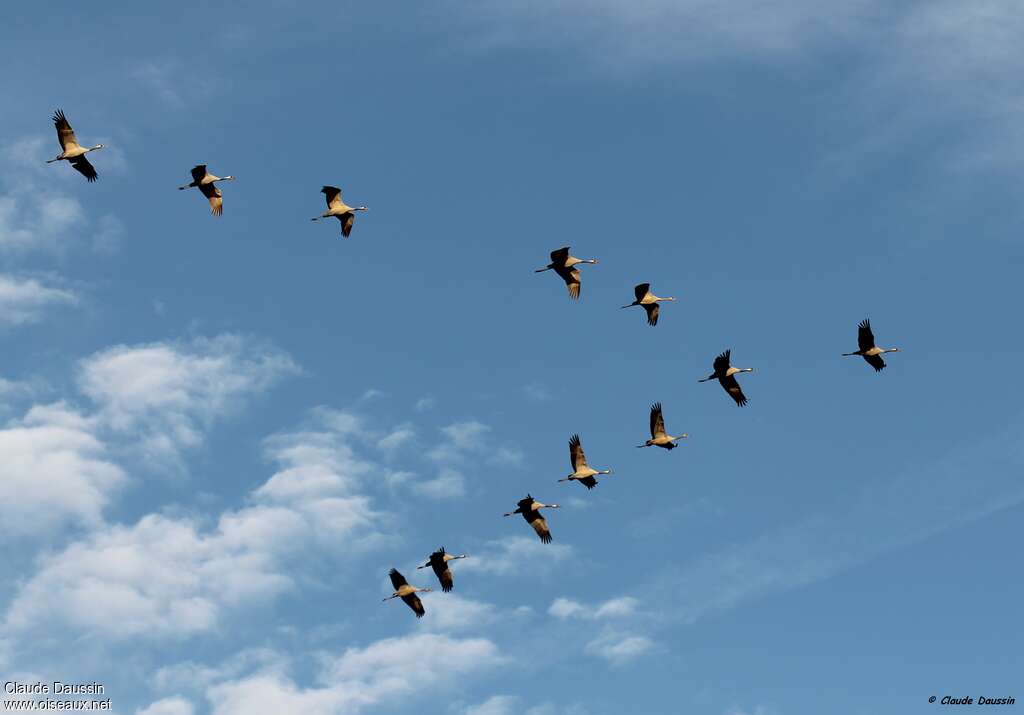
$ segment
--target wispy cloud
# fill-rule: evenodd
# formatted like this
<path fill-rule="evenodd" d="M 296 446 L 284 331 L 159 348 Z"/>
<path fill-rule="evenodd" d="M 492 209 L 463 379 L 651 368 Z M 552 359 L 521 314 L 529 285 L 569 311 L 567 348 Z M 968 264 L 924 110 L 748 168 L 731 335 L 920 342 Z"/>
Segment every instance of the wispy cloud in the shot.
<path fill-rule="evenodd" d="M 298 373 L 299 369 L 290 356 L 269 344 L 239 335 L 221 335 L 214 338 L 201 338 L 179 343 L 166 342 L 108 348 L 83 361 L 79 371 L 79 384 L 83 392 L 98 405 L 97 417 L 108 428 L 117 433 L 138 435 L 137 443 L 142 453 L 157 464 L 174 465 L 181 450 L 201 444 L 204 429 L 213 420 L 233 411 L 250 395 L 264 391 L 284 377 Z"/>
<path fill-rule="evenodd" d="M 134 63 L 128 71 L 128 76 L 137 83 L 151 92 L 166 108 L 178 110 L 193 102 L 201 100 L 210 95 L 218 85 L 217 80 L 210 75 L 210 68 L 208 62 L 200 70 L 194 67 L 188 67 L 180 61 L 173 59 L 162 59 L 158 60 L 146 60 Z"/>
<path fill-rule="evenodd" d="M 594 64 L 604 79 L 610 74 L 624 76 L 656 66 L 671 64 L 705 65 L 720 62 L 783 66 L 816 61 L 825 54 L 841 52 L 855 60 L 858 68 L 841 87 L 844 118 L 851 132 L 864 132 L 862 141 L 845 139 L 861 153 L 882 145 L 897 148 L 922 130 L 969 126 L 957 142 L 945 142 L 943 159 L 955 166 L 1018 168 L 1024 155 L 1024 105 L 1014 88 L 1024 66 L 1024 46 L 1019 42 L 1024 22 L 1015 0 L 982 0 L 970 3 L 946 0 L 899 3 L 870 0 L 825 4 L 808 0 L 782 0 L 768 4 L 751 0 L 568 0 L 554 4 L 533 0 L 515 3 L 487 0 L 476 3 L 459 3 L 459 16 L 469 23 L 475 43 L 493 49 L 535 50 L 539 47 L 575 52 Z"/>
<path fill-rule="evenodd" d="M 605 631 L 585 645 L 584 652 L 601 658 L 616 666 L 621 666 L 649 652 L 655 647 L 655 643 L 648 637 L 619 630 L 610 630 Z"/>
<path fill-rule="evenodd" d="M 460 562 L 460 571 L 477 571 L 502 576 L 511 576 L 527 571 L 540 571 L 553 568 L 559 563 L 569 558 L 574 553 L 571 545 L 556 542 L 543 545 L 536 537 L 513 536 L 486 542 L 474 557 Z M 520 527 L 529 529 L 517 516 Z"/>
<path fill-rule="evenodd" d="M 76 305 L 79 301 L 79 297 L 74 291 L 43 282 L 39 279 L 30 277 L 20 277 L 0 274 L 0 325 L 19 325 L 40 321 L 48 310 L 60 306 Z"/>
<path fill-rule="evenodd" d="M 620 618 L 631 616 L 636 613 L 639 602 L 636 598 L 624 596 L 611 599 L 595 606 L 585 605 L 575 600 L 563 597 L 556 598 L 549 608 L 547 613 L 559 619 L 579 618 L 597 620 Z"/>
<path fill-rule="evenodd" d="M 439 475 L 431 480 L 413 482 L 413 490 L 422 495 L 434 499 L 448 499 L 462 497 L 465 493 L 465 479 L 461 472 L 451 468 L 446 467 L 441 469 Z"/>

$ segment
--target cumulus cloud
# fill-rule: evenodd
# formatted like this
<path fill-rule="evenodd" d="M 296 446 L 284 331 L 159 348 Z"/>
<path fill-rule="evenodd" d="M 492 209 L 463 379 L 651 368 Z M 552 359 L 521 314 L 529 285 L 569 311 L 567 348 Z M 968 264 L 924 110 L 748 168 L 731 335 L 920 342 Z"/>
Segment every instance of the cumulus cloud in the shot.
<path fill-rule="evenodd" d="M 281 671 L 269 670 L 213 686 L 207 692 L 213 715 L 249 715 L 254 712 L 302 712 L 308 715 L 339 715 L 361 712 L 370 707 L 424 694 L 435 697 L 437 693 L 471 674 L 495 668 L 507 661 L 494 643 L 484 638 L 458 638 L 432 633 L 422 633 L 377 641 L 363 648 L 349 648 L 339 656 L 323 656 L 316 687 L 302 688 Z"/>
<path fill-rule="evenodd" d="M 4 505 L 4 528 L 10 533 L 26 535 L 46 532 L 68 522 L 86 526 L 101 524 L 103 511 L 114 494 L 126 483 L 127 477 L 120 467 L 110 460 L 107 447 L 95 434 L 93 421 L 62 403 L 34 407 L 21 419 L 0 430 L 0 500 Z"/>
<path fill-rule="evenodd" d="M 295 553 L 324 552 L 344 542 L 350 553 L 373 544 L 380 535 L 374 525 L 384 517 L 373 509 L 369 497 L 357 490 L 361 478 L 371 466 L 357 458 L 342 436 L 326 431 L 279 434 L 267 440 L 268 455 L 282 467 L 250 495 L 248 506 L 223 512 L 210 527 L 201 519 L 150 514 L 131 525 L 99 525 L 90 534 L 58 552 L 41 557 L 37 572 L 22 585 L 6 613 L 5 626 L 10 633 L 57 627 L 86 632 L 109 640 L 136 637 L 181 639 L 216 629 L 236 608 L 264 604 L 294 588 Z"/>

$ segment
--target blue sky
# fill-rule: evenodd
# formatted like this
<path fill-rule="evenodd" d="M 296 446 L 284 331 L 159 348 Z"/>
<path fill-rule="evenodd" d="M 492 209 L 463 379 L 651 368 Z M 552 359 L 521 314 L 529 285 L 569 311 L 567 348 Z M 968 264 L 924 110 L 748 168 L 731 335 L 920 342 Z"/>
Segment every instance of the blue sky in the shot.
<path fill-rule="evenodd" d="M 884 3 L 747 2 L 532 2 L 504 3 L 165 6 L 7 8 L 0 36 L 4 89 L 0 190 L 0 418 L 0 559 L 0 671 L 6 680 L 100 680 L 119 714 L 396 713 L 575 715 L 676 711 L 720 715 L 927 713 L 929 695 L 1020 696 L 1024 582 L 1018 577 L 1022 506 L 1022 337 L 1012 323 L 1024 250 L 1019 192 L 1024 155 L 1022 18 L 1009 0 Z M 421 623 L 399 602 L 382 603 L 392 565 L 426 586 L 433 576 L 413 569 L 439 544 L 472 557 L 456 564 L 454 594 L 426 593 Z M 43 164 L 59 151 L 48 116 L 63 107 L 83 143 L 108 145 L 92 157 L 101 179 L 91 186 L 68 166 Z M 176 192 L 196 162 L 239 179 L 224 186 L 224 217 L 214 220 L 198 191 Z M 333 224 L 308 221 L 323 210 L 321 184 L 341 185 L 347 203 L 369 205 L 346 242 Z M 532 273 L 561 245 L 601 263 L 585 267 L 579 304 L 554 275 Z M 592 464 L 616 470 L 593 491 L 555 481 L 568 472 L 567 439 L 578 431 Z M 542 547 L 522 519 L 501 519 L 526 492 L 564 507 L 548 516 L 555 542 Z M 850 357 L 861 318 L 870 317 L 880 344 L 901 346 L 882 375 Z M 730 347 L 751 404 L 738 410 L 717 385 L 695 382 Z M 652 401 L 662 401 L 669 431 L 691 434 L 678 451 L 640 450 Z M 639 310 L 620 311 L 639 281 L 676 298 L 651 330 Z"/>

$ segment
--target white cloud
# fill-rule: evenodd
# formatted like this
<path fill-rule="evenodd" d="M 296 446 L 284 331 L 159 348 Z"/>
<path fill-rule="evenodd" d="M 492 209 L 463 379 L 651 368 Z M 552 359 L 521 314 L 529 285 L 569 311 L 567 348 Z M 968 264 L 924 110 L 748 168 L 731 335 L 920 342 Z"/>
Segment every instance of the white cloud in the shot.
<path fill-rule="evenodd" d="M 186 638 L 218 628 L 235 610 L 265 604 L 294 587 L 294 573 L 311 562 L 294 556 L 328 552 L 343 542 L 349 556 L 376 543 L 381 537 L 375 525 L 384 518 L 372 508 L 369 497 L 358 492 L 359 481 L 372 467 L 355 457 L 345 437 L 326 431 L 274 435 L 266 444 L 268 455 L 282 467 L 251 495 L 249 506 L 223 512 L 211 528 L 199 520 L 151 513 L 132 525 L 97 526 L 93 532 L 58 553 L 42 556 L 37 572 L 20 587 L 4 618 L 7 632 L 25 633 L 38 628 L 84 631 L 102 639 L 147 638 Z"/>
<path fill-rule="evenodd" d="M 520 699 L 516 696 L 504 695 L 496 695 L 489 698 L 485 701 L 476 705 L 466 708 L 463 715 L 517 715 L 520 711 L 519 703 Z"/>
<path fill-rule="evenodd" d="M 434 698 L 440 692 L 472 674 L 494 668 L 506 662 L 495 644 L 483 638 L 459 639 L 433 633 L 422 633 L 377 641 L 363 648 L 349 648 L 340 656 L 322 658 L 317 687 L 303 688 L 281 672 L 270 670 L 213 686 L 207 691 L 214 715 L 251 715 L 255 713 L 301 712 L 307 715 L 346 715 L 360 712 L 369 707 L 419 697 Z"/>
<path fill-rule="evenodd" d="M 135 435 L 140 451 L 159 462 L 176 461 L 182 449 L 195 447 L 202 442 L 204 429 L 215 419 L 235 410 L 245 397 L 265 390 L 285 376 L 300 371 L 289 355 L 273 347 L 242 336 L 226 334 L 211 338 L 198 338 L 186 343 L 156 343 L 129 346 L 121 345 L 100 352 L 83 361 L 79 373 L 79 388 L 99 406 L 98 416 L 104 425 L 115 432 Z"/>
<path fill-rule="evenodd" d="M 0 500 L 4 505 L 4 529 L 13 534 L 34 534 L 48 531 L 69 523 L 94 527 L 102 522 L 102 512 L 113 494 L 125 484 L 126 476 L 120 467 L 109 460 L 107 447 L 95 436 L 93 422 L 62 403 L 34 407 L 21 419 L 0 430 Z"/>
<path fill-rule="evenodd" d="M 517 466 L 523 461 L 523 453 L 513 445 L 496 443 L 489 435 L 492 431 L 491 427 L 476 420 L 464 420 L 441 428 L 441 432 L 446 438 L 427 453 L 427 458 L 440 463 L 461 463 L 470 458 L 478 458 L 490 465 L 502 467 Z"/>
<path fill-rule="evenodd" d="M 394 450 L 406 443 L 414 439 L 416 435 L 415 429 L 405 424 L 404 426 L 397 428 L 382 438 L 378 440 L 377 445 L 378 449 L 385 450 Z"/>
<path fill-rule="evenodd" d="M 465 495 L 464 477 L 459 471 L 449 468 L 442 468 L 439 475 L 435 478 L 430 480 L 415 482 L 412 488 L 418 493 L 431 499 L 451 499 L 460 497 Z"/>
<path fill-rule="evenodd" d="M 655 645 L 653 641 L 646 637 L 612 630 L 604 633 L 586 644 L 583 651 L 589 654 L 603 658 L 613 665 L 622 665 L 641 656 L 651 650 Z"/>
<path fill-rule="evenodd" d="M 194 709 L 191 703 L 183 698 L 179 697 L 160 699 L 147 707 L 136 711 L 136 715 L 193 715 Z"/>
<path fill-rule="evenodd" d="M 523 706 L 521 697 L 508 695 L 495 695 L 478 704 L 469 706 L 463 711 L 464 715 L 527 715 L 588 715 L 588 710 L 582 706 L 575 704 L 565 708 L 560 708 L 550 702 L 545 702 L 528 707 Z"/>
<path fill-rule="evenodd" d="M 441 431 L 457 449 L 468 451 L 479 450 L 492 428 L 476 420 L 469 420 L 452 424 L 442 428 Z"/>
<path fill-rule="evenodd" d="M 59 254 L 91 237 L 93 248 L 108 252 L 116 245 L 116 235 L 120 229 L 120 222 L 109 213 L 94 219 L 88 215 L 79 200 L 59 187 L 85 181 L 82 177 L 63 162 L 51 166 L 44 163 L 60 151 L 54 134 L 46 136 L 35 136 L 22 138 L 0 148 L 0 156 L 10 168 L 16 170 L 17 181 L 7 180 L 0 195 L 0 252 L 21 255 L 32 252 Z M 104 148 L 103 152 L 105 161 L 96 165 L 101 173 L 112 162 L 117 163 L 116 151 Z"/>
<path fill-rule="evenodd" d="M 436 402 L 434 398 L 429 396 L 426 396 L 419 399 L 414 405 L 414 410 L 417 412 L 423 412 L 431 409 L 435 406 Z"/>
<path fill-rule="evenodd" d="M 448 632 L 482 629 L 496 622 L 499 617 L 498 609 L 492 604 L 464 597 L 452 592 L 424 601 L 429 617 L 419 621 L 417 625 L 421 630 Z M 437 590 L 436 582 L 430 586 Z M 460 564 L 465 562 L 460 560 Z"/>
<path fill-rule="evenodd" d="M 515 536 L 487 542 L 474 557 L 460 562 L 460 571 L 475 571 L 502 576 L 511 576 L 527 571 L 535 572 L 552 568 L 572 555 L 573 550 L 570 545 L 558 543 L 542 544 L 536 537 Z M 516 514 L 517 526 L 522 528 L 530 529 Z"/>
<path fill-rule="evenodd" d="M 0 274 L 0 325 L 18 325 L 36 322 L 42 319 L 45 312 L 51 308 L 62 305 L 75 305 L 78 301 L 78 296 L 72 291 L 46 284 L 35 278 L 19 278 L 14 276 Z"/>
<path fill-rule="evenodd" d="M 111 459 L 118 447 L 141 445 L 149 457 L 176 458 L 179 450 L 201 443 L 206 424 L 297 368 L 286 354 L 235 336 L 222 336 L 208 340 L 196 340 L 181 346 L 160 343 L 133 347 L 120 346 L 94 355 L 80 363 L 80 387 L 99 407 L 92 415 L 62 403 L 34 406 L 22 417 L 0 430 L 0 499 L 10 505 L 4 522 L 12 534 L 38 534 L 67 525 L 99 527 L 105 507 L 128 480 L 122 468 Z M 345 511 L 366 513 L 365 503 L 320 500 L 307 516 L 346 524 Z"/>
<path fill-rule="evenodd" d="M 20 588 L 5 617 L 5 630 L 14 634 L 41 627 L 71 629 L 114 640 L 130 637 L 183 638 L 217 627 L 223 605 L 248 601 L 266 600 L 290 587 L 291 581 L 275 570 L 272 555 L 259 547 L 275 546 L 275 538 L 287 538 L 297 526 L 287 513 L 260 513 L 258 530 L 241 528 L 229 515 L 213 533 L 203 533 L 194 522 L 149 514 L 132 527 L 114 526 L 98 531 L 58 553 L 41 557 L 39 571 Z"/>
<path fill-rule="evenodd" d="M 563 597 L 555 598 L 548 610 L 549 614 L 559 619 L 578 618 L 597 620 L 619 618 L 635 615 L 639 601 L 632 597 L 625 596 L 610 599 L 594 607 L 585 605 L 577 601 Z"/>

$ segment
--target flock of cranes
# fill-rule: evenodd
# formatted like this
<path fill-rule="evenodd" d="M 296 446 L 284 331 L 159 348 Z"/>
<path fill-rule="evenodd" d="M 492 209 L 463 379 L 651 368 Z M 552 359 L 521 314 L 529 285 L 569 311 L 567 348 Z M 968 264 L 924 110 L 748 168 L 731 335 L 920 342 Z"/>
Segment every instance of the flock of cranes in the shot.
<path fill-rule="evenodd" d="M 97 171 L 87 158 L 88 153 L 104 148 L 101 143 L 88 148 L 79 144 L 74 131 L 63 112 L 58 108 L 52 118 L 62 152 L 46 163 L 66 161 L 90 182 L 98 180 Z M 570 246 L 551 251 L 549 264 L 535 272 L 553 271 L 565 282 L 569 298 L 579 300 L 582 276 L 578 265 L 599 263 L 597 259 L 581 259 L 570 255 Z M 739 368 L 731 366 L 731 350 L 726 350 L 713 359 L 713 373 L 697 382 L 717 381 L 737 406 L 745 406 L 749 402 L 736 378 L 740 373 L 753 372 L 753 368 Z M 612 469 L 597 470 L 589 465 L 578 433 L 569 439 L 570 462 L 573 472 L 557 481 L 562 482 L 578 481 L 590 491 L 598 485 L 597 476 L 612 475 Z M 216 183 L 235 180 L 234 176 L 219 177 L 210 173 L 204 163 L 191 168 L 192 181 L 178 189 L 197 188 L 208 201 L 212 215 L 221 216 L 223 212 L 223 195 Z M 327 211 L 310 220 L 317 221 L 333 217 L 339 219 L 342 237 L 350 237 L 356 212 L 369 210 L 364 206 L 349 206 L 342 201 L 341 188 L 324 185 L 321 190 L 326 199 Z M 544 544 L 551 543 L 553 537 L 541 510 L 560 508 L 558 504 L 547 504 L 537 501 L 529 492 L 506 517 L 521 514 Z M 886 367 L 882 354 L 898 352 L 899 348 L 881 348 L 876 345 L 869 319 L 858 324 L 858 350 L 842 356 L 860 356 L 878 373 Z M 685 433 L 675 436 L 667 434 L 661 402 L 656 402 L 650 408 L 649 439 L 636 448 L 659 447 L 668 451 L 675 449 L 679 441 L 688 437 Z M 425 616 L 425 608 L 417 593 L 429 592 L 434 589 L 412 586 L 397 569 L 392 568 L 389 574 L 394 591 L 384 601 L 399 598 L 410 607 L 418 618 Z M 651 292 L 649 283 L 641 283 L 634 287 L 635 300 L 621 308 L 643 307 L 650 327 L 658 324 L 661 302 L 675 302 L 675 297 L 660 297 Z M 451 592 L 454 584 L 450 561 L 467 558 L 467 554 L 451 555 L 442 547 L 430 554 L 428 561 L 417 569 L 432 568 L 444 592 Z"/>

